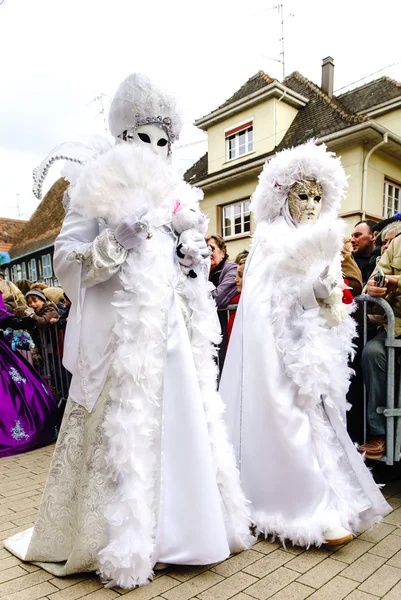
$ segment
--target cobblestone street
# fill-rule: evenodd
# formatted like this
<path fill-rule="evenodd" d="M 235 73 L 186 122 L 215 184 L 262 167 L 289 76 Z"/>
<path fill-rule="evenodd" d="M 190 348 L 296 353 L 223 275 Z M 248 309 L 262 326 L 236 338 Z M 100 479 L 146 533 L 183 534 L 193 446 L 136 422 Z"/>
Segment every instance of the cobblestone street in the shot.
<path fill-rule="evenodd" d="M 57 578 L 35 566 L 21 561 L 2 548 L 0 552 L 0 599 L 9 600 L 111 600 L 122 596 L 127 599 L 140 600 L 160 599 L 171 600 L 225 600 L 231 598 L 237 600 L 303 600 L 307 598 L 318 600 L 374 600 L 380 598 L 387 600 L 401 600 L 401 481 L 386 485 L 384 492 L 394 511 L 371 531 L 360 532 L 357 538 L 347 545 L 336 550 L 290 548 L 285 549 L 276 543 L 260 541 L 249 550 L 209 568 L 171 568 L 156 577 L 152 584 L 135 590 L 104 589 L 95 574 L 86 574 L 64 578 Z M 31 526 L 34 521 L 54 446 L 49 446 L 29 453 L 0 460 L 0 522 L 1 540 Z"/>

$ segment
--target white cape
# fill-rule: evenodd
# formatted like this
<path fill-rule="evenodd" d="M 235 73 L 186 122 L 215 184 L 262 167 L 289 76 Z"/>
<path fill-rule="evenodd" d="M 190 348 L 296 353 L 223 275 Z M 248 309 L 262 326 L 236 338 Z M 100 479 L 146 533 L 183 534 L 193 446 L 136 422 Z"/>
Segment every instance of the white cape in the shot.
<path fill-rule="evenodd" d="M 347 434 L 344 423 L 349 372 L 347 362 L 355 330 L 352 318 L 348 316 L 343 323 L 333 326 L 327 323 L 328 312 L 319 308 L 303 311 L 300 288 L 308 286 L 328 263 L 334 272 L 340 273 L 341 224 L 337 221 L 325 222 L 307 228 L 291 229 L 281 217 L 272 223 L 261 222 L 256 230 L 254 243 L 245 268 L 244 284 L 226 358 L 219 391 L 227 406 L 226 421 L 235 449 L 245 495 L 251 502 L 251 515 L 261 533 L 304 546 L 323 544 L 325 531 L 341 525 L 355 532 L 360 523 L 375 523 L 391 510 Z"/>
<path fill-rule="evenodd" d="M 216 391 L 216 370 L 213 341 L 219 338 L 214 302 L 208 297 L 209 283 L 203 278 L 192 280 L 183 275 L 175 255 L 176 237 L 171 228 L 171 199 L 178 198 L 197 208 L 192 192 L 186 189 L 170 169 L 148 154 L 145 161 L 128 145 L 122 145 L 88 166 L 72 195 L 73 218 L 67 236 L 61 233 L 58 251 L 61 284 L 67 289 L 81 286 L 76 279 L 77 262 L 62 261 L 63 256 L 86 249 L 97 218 L 113 226 L 147 194 L 156 215 L 149 221 L 153 237 L 129 252 L 120 272 L 115 275 L 108 315 L 104 314 L 105 298 L 110 298 L 109 279 L 86 290 L 83 302 L 79 341 L 84 331 L 92 334 L 92 345 L 78 343 L 77 362 L 90 360 L 96 342 L 99 352 L 109 344 L 112 350 L 104 355 L 109 374 L 98 398 L 91 393 L 90 413 L 84 403 L 69 399 L 35 528 L 6 540 L 5 546 L 22 559 L 35 562 L 56 575 L 95 570 L 112 583 L 127 588 L 147 583 L 156 562 L 199 565 L 217 562 L 251 544 L 248 511 L 241 489 L 233 451 L 228 441 L 222 416 L 223 405 Z M 101 321 L 111 322 L 110 339 L 99 338 L 96 328 Z M 86 314 L 85 305 L 94 294 L 104 301 L 91 302 L 91 315 Z M 76 369 L 72 375 L 85 387 L 85 374 Z"/>

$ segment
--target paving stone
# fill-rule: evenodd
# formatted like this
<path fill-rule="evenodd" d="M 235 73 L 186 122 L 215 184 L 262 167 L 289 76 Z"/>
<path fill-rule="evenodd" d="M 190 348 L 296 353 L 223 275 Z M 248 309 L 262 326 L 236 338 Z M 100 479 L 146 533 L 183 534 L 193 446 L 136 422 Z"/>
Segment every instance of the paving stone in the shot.
<path fill-rule="evenodd" d="M 272 596 L 270 600 L 303 600 L 309 597 L 312 592 L 313 594 L 314 589 L 304 585 L 297 582 L 293 582 Z"/>
<path fill-rule="evenodd" d="M 202 600 L 226 600 L 252 585 L 257 579 L 243 572 L 238 572 L 214 586 L 203 592 L 197 595 Z"/>
<path fill-rule="evenodd" d="M 345 598 L 348 600 L 376 600 L 379 598 L 377 597 L 357 589 L 351 592 L 352 593 Z"/>
<path fill-rule="evenodd" d="M 347 597 L 350 592 L 355 589 L 358 584 L 357 582 L 340 576 L 336 576 L 328 582 L 317 591 L 309 597 L 312 600 L 342 600 Z"/>
<path fill-rule="evenodd" d="M 0 571 L 2 571 L 10 568 L 11 567 L 16 566 L 21 564 L 21 561 L 13 555 L 9 555 L 8 557 L 1 560 L 0 561 Z"/>
<path fill-rule="evenodd" d="M 254 600 L 252 597 L 242 592 L 238 593 L 240 594 L 237 594 L 230 599 L 232 600 Z"/>
<path fill-rule="evenodd" d="M 76 600 L 85 597 L 90 593 L 99 589 L 103 587 L 98 578 L 92 578 L 86 580 L 82 582 L 66 588 L 62 590 L 57 590 L 57 588 L 53 586 L 56 591 L 52 594 L 48 594 L 50 600 Z"/>
<path fill-rule="evenodd" d="M 276 542 L 272 542 L 268 540 L 260 540 L 253 545 L 253 550 L 255 550 L 264 554 L 269 554 L 278 549 L 282 549 L 283 547 L 281 543 Z"/>
<path fill-rule="evenodd" d="M 401 596 L 401 583 L 399 583 L 391 589 L 383 598 L 383 600 L 400 600 Z"/>
<path fill-rule="evenodd" d="M 396 554 L 401 548 L 401 537 L 390 534 L 390 535 L 385 538 L 377 544 L 370 551 L 370 553 L 386 558 L 390 558 Z"/>
<path fill-rule="evenodd" d="M 346 564 L 339 561 L 335 561 L 330 558 L 328 558 L 303 575 L 297 580 L 300 582 L 315 588 L 319 588 L 346 568 Z"/>
<path fill-rule="evenodd" d="M 123 595 L 124 600 L 149 600 L 160 596 L 169 590 L 179 585 L 179 582 L 167 575 L 162 575 L 162 576 L 155 578 L 152 582 L 147 585 L 128 592 L 128 593 L 124 590 L 118 590 L 125 595 Z"/>
<path fill-rule="evenodd" d="M 0 584 L 7 581 L 12 580 L 18 577 L 24 576 L 28 573 L 19 566 L 16 566 L 9 569 L 3 570 L 5 571 L 0 571 Z"/>
<path fill-rule="evenodd" d="M 7 530 L 12 528 L 15 527 L 15 524 L 9 521 L 7 521 L 3 523 L 0 523 L 0 532 L 4 530 Z"/>
<path fill-rule="evenodd" d="M 290 561 L 291 562 L 286 563 L 286 567 L 294 570 L 300 573 L 304 573 L 308 571 L 315 566 L 327 558 L 332 555 L 332 551 L 328 550 L 324 548 L 312 548 Z"/>
<path fill-rule="evenodd" d="M 401 536 L 401 525 L 397 525 L 399 526 L 395 526 L 395 528 L 392 532 L 393 535 L 396 535 Z"/>
<path fill-rule="evenodd" d="M 293 555 L 286 553 L 281 550 L 277 550 L 260 559 L 249 566 L 244 568 L 243 571 L 251 575 L 255 576 L 259 578 L 263 577 L 273 571 L 277 569 L 293 558 Z"/>
<path fill-rule="evenodd" d="M 350 564 L 356 560 L 365 553 L 373 548 L 375 544 L 357 538 L 353 540 L 345 545 L 331 556 L 332 559 L 337 560 Z"/>
<path fill-rule="evenodd" d="M 84 596 L 84 600 L 112 600 L 116 598 L 121 598 L 120 594 L 113 590 L 103 588 Z"/>
<path fill-rule="evenodd" d="M 52 594 L 56 589 L 48 582 L 44 582 L 34 586 L 12 593 L 7 596 L 7 600 L 38 600 L 42 598 L 46 595 Z"/>
<path fill-rule="evenodd" d="M 209 588 L 221 582 L 224 578 L 217 574 L 207 571 L 168 591 L 163 593 L 163 596 L 169 600 L 188 600 L 199 594 Z"/>
<path fill-rule="evenodd" d="M 11 593 L 19 591 L 36 585 L 43 582 L 51 579 L 52 575 L 42 570 L 23 576 L 5 583 L 0 584 L 0 598 L 4 598 L 7 599 Z"/>
<path fill-rule="evenodd" d="M 3 485 L 0 485 L 0 492 L 3 497 L 12 499 L 15 498 L 17 499 L 22 494 L 31 492 L 31 494 L 37 492 L 37 484 L 30 482 L 29 485 L 19 485 L 17 489 L 7 490 L 3 490 Z M 25 483 L 27 482 L 22 482 Z"/>
<path fill-rule="evenodd" d="M 372 575 L 359 586 L 361 590 L 380 597 L 384 596 L 387 592 L 399 582 L 401 578 L 401 569 L 386 565 L 383 565 Z"/>
<path fill-rule="evenodd" d="M 245 590 L 247 594 L 259 600 L 264 600 L 271 597 L 278 592 L 293 582 L 297 577 L 297 573 L 288 569 L 285 567 L 281 567 L 258 581 Z"/>
<path fill-rule="evenodd" d="M 0 540 L 4 540 L 13 535 L 21 531 L 23 531 L 33 525 L 33 521 L 31 524 L 27 524 L 17 527 L 13 527 L 12 529 L 8 529 L 4 531 L 0 532 Z"/>
<path fill-rule="evenodd" d="M 342 576 L 347 577 L 356 581 L 362 582 L 370 576 L 386 562 L 386 559 L 369 553 L 366 553 L 353 563 L 341 573 Z"/>
<path fill-rule="evenodd" d="M 184 566 L 180 567 L 176 565 L 170 573 L 169 571 L 169 576 L 181 582 L 184 582 L 208 570 L 210 566 L 196 567 Z"/>
<path fill-rule="evenodd" d="M 29 573 L 34 572 L 40 569 L 41 568 L 37 566 L 27 562 L 22 562 L 20 566 L 22 568 Z"/>
<path fill-rule="evenodd" d="M 34 513 L 24 517 L 19 518 L 18 513 L 16 513 L 15 517 L 12 517 L 12 522 L 14 526 L 17 526 L 28 525 L 33 522 L 36 518 L 37 512 Z"/>
<path fill-rule="evenodd" d="M 64 577 L 60 577 L 60 578 L 52 576 L 50 582 L 59 589 L 64 589 L 89 578 L 87 574 L 82 575 L 73 575 Z"/>
<path fill-rule="evenodd" d="M 218 573 L 224 577 L 228 577 L 248 566 L 258 560 L 264 557 L 264 555 L 251 549 L 252 550 L 245 551 L 235 555 L 227 560 L 224 561 L 216 566 L 211 568 L 211 571 Z"/>
<path fill-rule="evenodd" d="M 385 517 L 384 522 L 391 525 L 401 525 L 401 507 L 400 507 L 389 514 Z"/>
<path fill-rule="evenodd" d="M 357 539 L 367 541 L 373 543 L 377 543 L 395 530 L 397 528 L 393 525 L 391 525 L 381 522 L 372 528 L 365 531 L 360 535 Z"/>
<path fill-rule="evenodd" d="M 399 508 L 401 505 L 401 498 L 400 498 L 393 496 L 392 497 L 387 499 L 388 504 L 394 509 Z"/>
<path fill-rule="evenodd" d="M 401 568 L 401 550 L 395 554 L 392 558 L 388 560 L 386 564 L 399 568 Z"/>

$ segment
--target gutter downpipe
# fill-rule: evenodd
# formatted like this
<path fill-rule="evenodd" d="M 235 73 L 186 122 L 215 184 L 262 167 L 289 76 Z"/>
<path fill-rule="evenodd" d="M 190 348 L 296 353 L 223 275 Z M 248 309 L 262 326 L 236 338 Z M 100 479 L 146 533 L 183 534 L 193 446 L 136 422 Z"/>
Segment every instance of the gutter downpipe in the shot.
<path fill-rule="evenodd" d="M 361 211 L 362 215 L 361 220 L 365 220 L 366 216 L 367 187 L 367 177 L 368 165 L 371 155 L 380 147 L 388 142 L 388 136 L 387 132 L 383 134 L 383 140 L 380 142 L 369 151 L 364 160 L 363 168 L 362 189 Z"/>
<path fill-rule="evenodd" d="M 286 95 L 287 91 L 288 90 L 284 89 L 283 93 L 279 99 L 275 102 L 275 119 L 274 138 L 274 148 L 276 148 L 277 144 L 277 139 L 278 119 L 278 104 Z"/>

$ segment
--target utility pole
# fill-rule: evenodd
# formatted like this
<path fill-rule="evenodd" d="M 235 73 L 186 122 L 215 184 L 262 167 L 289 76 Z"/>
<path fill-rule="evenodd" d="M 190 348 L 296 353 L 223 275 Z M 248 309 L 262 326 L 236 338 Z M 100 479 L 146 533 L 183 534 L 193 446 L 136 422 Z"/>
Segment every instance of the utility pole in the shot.
<path fill-rule="evenodd" d="M 285 55 L 284 32 L 284 22 L 290 17 L 295 16 L 291 13 L 284 18 L 284 8 L 283 4 L 279 4 L 275 6 L 274 5 L 273 9 L 277 9 L 280 21 L 281 29 L 281 37 L 279 41 L 281 42 L 281 46 L 280 59 L 272 59 L 281 63 L 282 67 L 282 75 L 283 81 L 285 78 Z"/>
<path fill-rule="evenodd" d="M 104 107 L 103 101 L 103 97 L 107 95 L 102 93 L 101 93 L 88 103 L 87 106 L 90 104 L 94 102 L 98 102 L 100 105 L 100 111 L 96 117 L 96 118 L 101 115 L 103 116 L 104 126 L 105 132 L 107 135 L 108 131 L 107 124 Z"/>
<path fill-rule="evenodd" d="M 16 193 L 16 203 L 17 213 L 18 217 L 16 218 L 20 219 L 21 217 L 19 202 L 19 197 L 20 193 Z"/>

